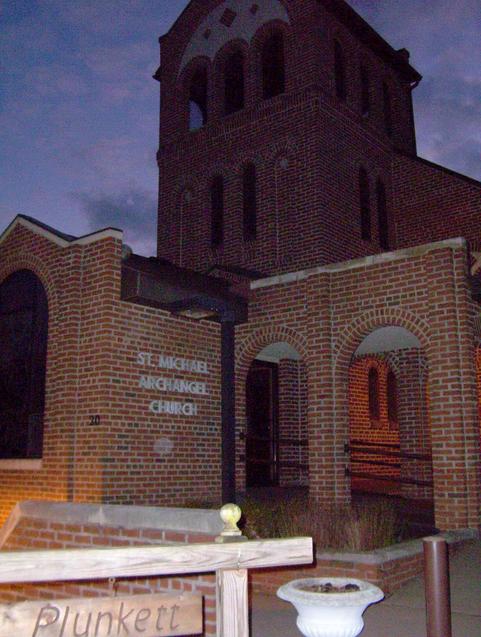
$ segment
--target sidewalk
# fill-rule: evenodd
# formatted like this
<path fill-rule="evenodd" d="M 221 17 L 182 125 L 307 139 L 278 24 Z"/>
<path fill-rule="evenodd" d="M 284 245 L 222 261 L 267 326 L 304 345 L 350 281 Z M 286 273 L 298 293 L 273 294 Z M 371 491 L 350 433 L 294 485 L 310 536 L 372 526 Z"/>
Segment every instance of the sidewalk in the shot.
<path fill-rule="evenodd" d="M 481 541 L 477 540 L 469 543 L 450 560 L 451 600 L 453 637 L 481 637 Z M 367 609 L 364 615 L 365 627 L 360 637 L 426 637 L 424 586 L 423 577 L 417 577 L 387 599 Z M 291 605 L 273 596 L 261 595 L 254 595 L 252 603 L 252 637 L 296 637 L 301 635 L 296 626 L 296 611 Z"/>

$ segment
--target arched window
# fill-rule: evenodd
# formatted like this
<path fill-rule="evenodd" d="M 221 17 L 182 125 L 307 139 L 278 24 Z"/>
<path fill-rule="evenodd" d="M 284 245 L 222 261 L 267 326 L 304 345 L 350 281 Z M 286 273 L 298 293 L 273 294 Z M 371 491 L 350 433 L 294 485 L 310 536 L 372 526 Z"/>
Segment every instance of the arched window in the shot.
<path fill-rule="evenodd" d="M 225 114 L 228 115 L 240 110 L 244 107 L 244 57 L 241 51 L 236 51 L 229 56 L 225 64 L 224 73 L 225 105 Z"/>
<path fill-rule="evenodd" d="M 224 181 L 222 176 L 215 176 L 210 187 L 211 205 L 211 243 L 212 247 L 216 247 L 222 244 L 223 240 L 224 207 Z"/>
<path fill-rule="evenodd" d="M 269 99 L 285 92 L 285 68 L 284 45 L 283 35 L 278 32 L 273 34 L 265 41 L 262 51 L 262 71 L 263 93 L 263 99 Z"/>
<path fill-rule="evenodd" d="M 377 205 L 378 215 L 379 241 L 380 247 L 384 250 L 390 250 L 389 237 L 389 220 L 388 216 L 385 185 L 382 180 L 378 178 L 376 186 Z"/>
<path fill-rule="evenodd" d="M 397 380 L 393 371 L 389 371 L 387 375 L 387 397 L 388 419 L 390 424 L 396 425 L 398 422 L 398 408 L 397 385 Z"/>
<path fill-rule="evenodd" d="M 39 279 L 30 270 L 19 270 L 8 277 L 0 286 L 0 457 L 13 459 L 22 458 L 41 458 L 42 452 L 47 342 L 48 330 L 48 305 L 45 291 Z"/>
<path fill-rule="evenodd" d="M 370 191 L 368 175 L 365 169 L 362 166 L 359 171 L 359 188 L 360 210 L 361 236 L 362 240 L 371 240 L 371 221 L 370 198 Z"/>
<path fill-rule="evenodd" d="M 392 125 L 392 113 L 391 96 L 389 87 L 387 83 L 383 81 L 382 91 L 383 89 L 383 109 L 385 128 L 387 134 L 390 138 L 393 132 Z"/>
<path fill-rule="evenodd" d="M 207 124 L 207 105 L 208 81 L 207 70 L 204 68 L 199 68 L 194 74 L 191 81 L 189 93 L 189 130 L 196 130 Z"/>
<path fill-rule="evenodd" d="M 368 389 L 369 411 L 370 421 L 379 421 L 380 417 L 379 385 L 379 377 L 378 370 L 374 367 L 370 367 L 368 375 Z"/>
<path fill-rule="evenodd" d="M 360 68 L 361 92 L 361 114 L 365 117 L 369 115 L 370 109 L 370 79 L 369 74 L 367 69 L 363 64 Z"/>
<path fill-rule="evenodd" d="M 346 74 L 344 53 L 341 44 L 336 40 L 334 43 L 334 60 L 335 80 L 336 94 L 339 99 L 343 101 L 346 99 Z"/>
<path fill-rule="evenodd" d="M 254 164 L 250 163 L 245 166 L 243 172 L 243 232 L 244 240 L 250 240 L 255 239 L 256 235 L 257 215 L 256 169 Z"/>

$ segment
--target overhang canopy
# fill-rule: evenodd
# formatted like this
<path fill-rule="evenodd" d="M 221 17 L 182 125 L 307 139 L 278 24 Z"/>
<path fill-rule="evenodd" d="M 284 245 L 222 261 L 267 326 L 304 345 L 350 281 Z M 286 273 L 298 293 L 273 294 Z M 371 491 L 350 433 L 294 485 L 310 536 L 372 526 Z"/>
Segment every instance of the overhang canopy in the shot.
<path fill-rule="evenodd" d="M 229 283 L 218 278 L 179 267 L 166 260 L 153 257 L 147 258 L 139 255 L 131 254 L 122 262 L 122 273 L 121 296 L 122 300 L 142 305 L 165 310 L 184 316 L 221 322 L 226 319 L 238 324 L 247 322 L 247 300 L 241 296 L 230 292 Z"/>

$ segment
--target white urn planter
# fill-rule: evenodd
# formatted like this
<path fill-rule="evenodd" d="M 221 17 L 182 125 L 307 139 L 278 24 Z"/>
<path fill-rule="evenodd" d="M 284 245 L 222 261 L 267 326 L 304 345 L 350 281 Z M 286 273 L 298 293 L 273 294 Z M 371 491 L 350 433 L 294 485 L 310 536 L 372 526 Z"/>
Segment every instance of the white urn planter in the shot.
<path fill-rule="evenodd" d="M 360 634 L 364 626 L 363 613 L 370 604 L 380 601 L 384 596 L 383 591 L 375 585 L 362 580 L 342 578 L 309 578 L 291 581 L 280 587 L 277 592 L 278 597 L 292 603 L 298 612 L 297 625 L 302 634 L 308 637 L 355 637 Z M 319 589 L 328 584 L 332 585 L 334 592 L 319 592 Z M 347 585 L 353 585 L 359 589 L 337 592 Z"/>

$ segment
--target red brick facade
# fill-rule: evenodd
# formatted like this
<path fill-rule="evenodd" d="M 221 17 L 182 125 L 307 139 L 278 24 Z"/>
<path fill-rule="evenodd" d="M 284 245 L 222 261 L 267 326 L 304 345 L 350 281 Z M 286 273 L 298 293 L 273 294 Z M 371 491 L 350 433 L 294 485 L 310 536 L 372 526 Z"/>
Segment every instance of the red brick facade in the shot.
<path fill-rule="evenodd" d="M 49 303 L 49 333 L 43 456 L 41 460 L 0 461 L 1 489 L 1 513 L 3 520 L 16 502 L 27 499 L 50 499 L 96 502 L 180 505 L 190 501 L 220 498 L 220 339 L 218 326 L 172 316 L 166 312 L 123 302 L 120 298 L 121 234 L 114 231 L 92 236 L 84 242 L 63 245 L 53 236 L 21 220 L 3 240 L 0 253 L 0 282 L 13 271 L 27 267 L 39 277 L 47 292 Z M 206 395 L 185 396 L 173 391 L 164 393 L 140 386 L 140 378 L 147 375 L 207 382 Z M 138 353 L 174 356 L 206 362 L 207 374 L 159 369 L 139 363 Z M 160 398 L 172 401 L 185 400 L 196 404 L 197 416 L 157 414 L 148 409 L 151 402 Z"/>
<path fill-rule="evenodd" d="M 399 445 L 402 452 L 433 456 L 431 464 L 413 459 L 380 471 L 433 483 L 434 487 L 404 484 L 402 495 L 434 499 L 436 525 L 443 529 L 476 528 L 480 523 L 480 444 L 475 347 L 479 345 L 474 319 L 479 310 L 469 287 L 468 246 L 479 248 L 480 184 L 416 158 L 410 92 L 417 75 L 402 52 L 395 52 L 361 22 L 326 0 L 258 0 L 256 12 L 249 2 L 237 2 L 238 15 L 222 19 L 221 0 L 193 0 L 161 43 L 162 65 L 156 77 L 162 81 L 158 254 L 179 265 L 204 272 L 216 264 L 250 269 L 249 322 L 236 327 L 236 478 L 239 491 L 245 488 L 246 378 L 251 363 L 265 347 L 282 342 L 296 352 L 301 360 L 279 359 L 280 486 L 309 484 L 310 495 L 320 501 L 349 501 L 351 490 L 347 446 L 353 437 Z M 43 458 L 35 461 L 0 461 L 0 513 L 3 519 L 18 500 L 33 499 L 161 505 L 221 499 L 221 415 L 220 330 L 217 323 L 191 320 L 121 300 L 122 233 L 110 230 L 76 240 L 63 238 L 21 218 L 2 236 L 0 246 L 0 285 L 11 272 L 27 268 L 37 275 L 47 292 L 50 315 Z M 160 398 L 179 402 L 179 392 L 147 388 L 148 377 L 176 379 L 176 372 L 157 369 L 159 355 L 205 363 L 206 374 L 182 371 L 182 379 L 206 382 L 207 392 L 183 398 L 197 407 L 195 415 L 157 415 L 151 405 Z M 260 62 L 264 42 L 273 32 L 283 35 L 286 91 L 269 100 L 262 97 Z M 244 55 L 244 108 L 225 117 L 223 71 L 231 53 Z M 356 356 L 357 349 L 370 334 L 385 327 L 404 328 L 419 344 Z M 246 163 L 256 166 L 257 238 L 244 239 L 242 177 Z M 207 124 L 189 132 L 189 89 L 197 68 L 207 71 Z M 211 184 L 215 176 L 223 177 L 223 241 L 212 247 Z M 379 369 L 380 419 L 369 418 L 365 375 L 373 364 Z M 367 171 L 371 238 L 362 238 L 360 168 Z M 397 376 L 398 423 L 388 421 L 386 381 L 389 369 Z M 344 58 L 345 98 L 340 98 L 334 53 L 337 41 Z M 361 65 L 369 71 L 369 110 L 362 114 Z M 380 184 L 384 186 L 388 225 L 382 228 Z M 386 90 L 389 95 L 391 131 L 386 128 Z"/>

